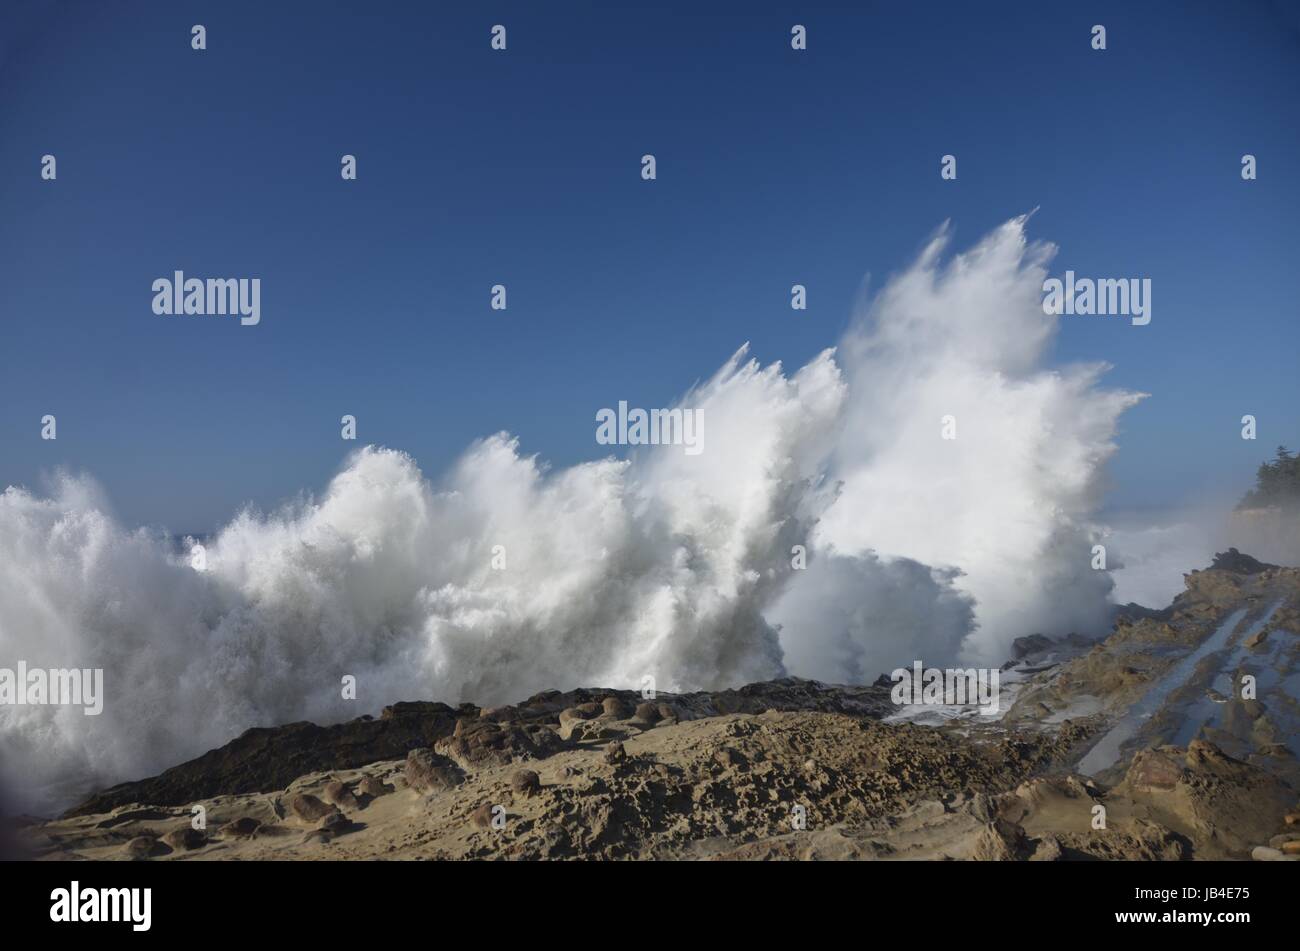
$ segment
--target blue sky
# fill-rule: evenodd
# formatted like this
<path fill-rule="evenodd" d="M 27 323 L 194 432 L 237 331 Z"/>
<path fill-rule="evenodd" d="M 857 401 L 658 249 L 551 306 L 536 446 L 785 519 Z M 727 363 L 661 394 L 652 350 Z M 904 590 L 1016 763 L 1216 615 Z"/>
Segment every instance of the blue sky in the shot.
<path fill-rule="evenodd" d="M 1300 19 L 1293 4 L 902 4 L 472 4 L 198 3 L 13 3 L 0 11 L 0 484 L 35 485 L 57 465 L 94 474 L 126 523 L 209 531 L 248 500 L 265 507 L 326 482 L 352 446 L 339 440 L 339 416 L 357 415 L 360 440 L 405 449 L 435 475 L 474 438 L 505 428 L 557 466 L 595 457 L 594 411 L 618 402 L 662 406 L 715 369 L 747 339 L 758 358 L 796 367 L 840 337 L 869 273 L 874 286 L 907 263 L 940 222 L 952 219 L 959 249 L 1010 217 L 1038 206 L 1029 233 L 1061 246 L 1053 271 L 1153 279 L 1153 323 L 1067 318 L 1053 360 L 1109 360 L 1111 383 L 1153 394 L 1124 418 L 1109 505 L 1161 506 L 1210 490 L 1241 491 L 1276 443 L 1300 444 L 1296 226 L 1300 185 Z M 179 268 L 196 277 L 261 277 L 262 324 L 153 315 L 151 282 Z M 509 310 L 489 310 L 489 287 L 508 285 Z M 808 26 L 809 50 L 790 50 L 790 24 Z M 1258 442 L 1238 438 L 1243 413 L 1259 417 Z M 790 310 L 789 286 L 808 286 L 809 310 Z M 492 24 L 508 26 L 508 51 L 488 49 Z M 1240 156 L 1258 156 L 1259 181 L 1240 180 Z M 639 157 L 657 155 L 658 181 L 641 182 Z M 342 154 L 358 156 L 359 180 L 339 179 Z M 939 179 L 942 154 L 958 156 L 958 181 Z M 42 154 L 57 155 L 58 181 L 40 180 Z M 39 439 L 44 414 L 58 416 L 58 441 Z M 208 50 L 190 49 L 191 24 L 207 26 Z M 1091 24 L 1107 26 L 1108 50 L 1090 49 Z"/>

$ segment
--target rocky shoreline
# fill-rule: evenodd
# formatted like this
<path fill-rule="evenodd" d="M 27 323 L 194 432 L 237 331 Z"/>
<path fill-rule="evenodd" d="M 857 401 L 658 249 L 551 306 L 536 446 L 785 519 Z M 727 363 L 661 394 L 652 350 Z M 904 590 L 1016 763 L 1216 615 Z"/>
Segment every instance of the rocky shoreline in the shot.
<path fill-rule="evenodd" d="M 56 820 L 19 820 L 16 839 L 29 857 L 41 859 L 800 859 L 1300 859 L 1300 698 L 1300 569 L 1271 567 L 1232 550 L 1186 578 L 1186 589 L 1167 609 L 1122 608 L 1106 640 L 1028 638 L 1006 668 L 1019 676 L 1011 708 L 998 720 L 956 714 L 935 726 L 898 720 L 887 684 L 847 687 L 790 678 L 721 691 L 644 698 L 629 690 L 544 691 L 514 705 L 492 708 L 421 701 L 393 704 L 380 715 L 325 727 L 305 722 L 250 730 L 226 745 L 150 778 L 101 790 Z M 1104 741 L 1115 745 L 1113 760 L 1085 775 L 1079 764 Z"/>

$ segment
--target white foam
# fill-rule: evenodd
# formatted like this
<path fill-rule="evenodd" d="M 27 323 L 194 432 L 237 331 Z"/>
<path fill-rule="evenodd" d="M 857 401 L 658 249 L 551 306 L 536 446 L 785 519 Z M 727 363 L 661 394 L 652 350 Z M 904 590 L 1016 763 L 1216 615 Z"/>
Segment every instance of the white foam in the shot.
<path fill-rule="evenodd" d="M 146 775 L 225 742 L 252 725 L 347 719 L 401 699 L 505 703 L 549 687 L 638 687 L 650 675 L 661 690 L 714 689 L 791 673 L 859 683 L 916 658 L 940 666 L 961 655 L 1002 659 L 1012 638 L 1030 632 L 1064 633 L 1104 616 L 1108 580 L 1089 568 L 1090 518 L 1118 415 L 1137 397 L 1098 389 L 1099 366 L 1048 370 L 1040 366 L 1057 322 L 1038 306 L 1047 247 L 1026 244 L 1021 217 L 945 264 L 943 236 L 883 291 L 837 352 L 828 350 L 794 374 L 753 361 L 743 349 L 679 405 L 704 409 L 704 453 L 659 446 L 551 472 L 504 433 L 476 442 L 445 477 L 430 481 L 404 453 L 372 446 L 353 455 L 319 498 L 306 497 L 275 513 L 242 512 L 208 542 L 207 571 L 194 571 L 162 534 L 117 525 L 89 478 L 63 478 L 45 495 L 11 487 L 0 498 L 0 656 L 44 667 L 104 667 L 105 709 L 98 718 L 54 707 L 0 708 L 0 759 L 27 802 L 50 806 L 94 785 Z M 958 416 L 958 441 L 940 441 L 940 416 Z M 791 570 L 791 547 L 808 546 L 808 570 Z M 340 677 L 358 677 L 358 701 L 342 700 Z M 496 545 L 505 546 L 506 570 L 491 567 Z"/>

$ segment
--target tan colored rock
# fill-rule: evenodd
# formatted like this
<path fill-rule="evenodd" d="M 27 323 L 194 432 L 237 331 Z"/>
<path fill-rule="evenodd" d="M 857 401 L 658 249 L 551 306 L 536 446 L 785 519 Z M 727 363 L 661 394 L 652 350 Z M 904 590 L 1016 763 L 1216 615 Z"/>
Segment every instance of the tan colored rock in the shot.
<path fill-rule="evenodd" d="M 662 718 L 657 704 L 649 702 L 644 702 L 635 707 L 634 720 L 641 723 L 652 724 L 659 722 Z"/>
<path fill-rule="evenodd" d="M 460 721 L 465 725 L 460 734 L 442 738 L 435 743 L 434 750 L 437 754 L 448 757 L 464 769 L 472 771 L 482 767 L 502 765 L 521 760 L 541 760 L 568 746 L 553 728 L 540 723 L 500 724 L 485 720 Z"/>
<path fill-rule="evenodd" d="M 724 747 L 714 752 L 713 757 L 714 762 L 723 767 L 737 768 L 743 766 L 746 762 L 744 757 L 737 751 L 729 747 Z"/>
<path fill-rule="evenodd" d="M 394 792 L 394 787 L 381 781 L 378 777 L 372 776 L 366 776 L 358 783 L 357 792 L 371 798 L 378 798 Z"/>
<path fill-rule="evenodd" d="M 617 696 L 610 696 L 603 699 L 602 706 L 603 715 L 609 717 L 620 720 L 627 719 L 633 715 L 633 710 L 627 703 Z"/>
<path fill-rule="evenodd" d="M 327 784 L 322 792 L 326 802 L 333 804 L 343 809 L 355 810 L 359 808 L 359 804 L 353 792 L 342 782 L 335 780 Z"/>
<path fill-rule="evenodd" d="M 239 838 L 253 837 L 261 827 L 262 823 L 256 818 L 245 816 L 233 820 L 225 824 L 220 830 L 222 835 Z"/>
<path fill-rule="evenodd" d="M 1037 843 L 1034 852 L 1029 856 L 1029 861 L 1060 861 L 1064 859 L 1063 851 L 1057 838 L 1049 835 L 1045 837 Z"/>
<path fill-rule="evenodd" d="M 289 807 L 293 814 L 301 820 L 315 823 L 331 813 L 338 811 L 336 806 L 324 802 L 316 796 L 305 793 L 297 793 L 290 798 Z"/>
<path fill-rule="evenodd" d="M 561 711 L 558 717 L 560 739 L 567 740 L 572 738 L 575 731 L 585 722 L 595 718 L 604 709 L 593 704 L 583 704 L 578 706 L 567 708 Z"/>
<path fill-rule="evenodd" d="M 131 839 L 124 845 L 124 852 L 133 860 L 144 860 L 153 855 L 157 846 L 157 840 L 150 836 L 138 836 Z"/>
<path fill-rule="evenodd" d="M 511 777 L 511 789 L 517 795 L 523 795 L 526 799 L 541 792 L 540 776 L 535 771 L 522 769 L 515 771 Z"/>
<path fill-rule="evenodd" d="M 333 836 L 350 830 L 354 824 L 343 813 L 335 811 L 323 817 L 317 825 L 317 830 L 328 832 Z"/>
<path fill-rule="evenodd" d="M 1134 756 L 1125 780 L 1128 785 L 1136 791 L 1162 791 L 1173 790 L 1183 775 L 1183 766 L 1174 757 L 1156 750 L 1140 750 Z"/>
<path fill-rule="evenodd" d="M 175 851 L 187 851 L 200 848 L 207 844 L 207 838 L 204 832 L 195 829 L 189 826 L 168 832 L 161 838 L 164 843 Z"/>
<path fill-rule="evenodd" d="M 405 774 L 409 787 L 418 793 L 441 792 L 453 789 L 463 782 L 463 773 L 450 759 L 426 748 L 422 748 L 410 751 L 406 761 Z"/>

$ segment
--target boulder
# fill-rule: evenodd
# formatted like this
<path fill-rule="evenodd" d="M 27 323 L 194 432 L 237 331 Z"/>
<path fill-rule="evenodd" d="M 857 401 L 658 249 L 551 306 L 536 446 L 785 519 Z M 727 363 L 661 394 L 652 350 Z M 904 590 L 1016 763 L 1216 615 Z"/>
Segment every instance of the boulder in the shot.
<path fill-rule="evenodd" d="M 353 827 L 353 822 L 340 812 L 336 811 L 323 817 L 316 826 L 317 830 L 328 832 L 335 835 L 348 831 Z"/>
<path fill-rule="evenodd" d="M 542 759 L 568 746 L 552 728 L 538 723 L 518 724 L 500 724 L 488 721 L 473 721 L 461 721 L 461 732 L 439 741 L 434 748 L 437 753 L 449 758 L 466 770 L 487 766 L 505 765 L 515 761 Z"/>
<path fill-rule="evenodd" d="M 222 836 L 229 836 L 239 838 L 253 837 L 261 827 L 261 822 L 253 817 L 244 816 L 233 820 L 221 827 Z"/>
<path fill-rule="evenodd" d="M 633 710 L 627 703 L 617 696 L 610 696 L 603 699 L 602 706 L 603 715 L 609 717 L 616 719 L 626 719 L 633 715 Z"/>
<path fill-rule="evenodd" d="M 133 860 L 143 860 L 153 856 L 157 846 L 157 840 L 150 836 L 138 836 L 131 839 L 124 845 L 124 852 Z"/>
<path fill-rule="evenodd" d="M 207 836 L 201 831 L 187 826 L 167 833 L 162 837 L 162 842 L 175 851 L 187 851 L 200 848 L 207 844 Z"/>
<path fill-rule="evenodd" d="M 394 792 L 394 787 L 390 784 L 383 783 L 378 777 L 372 776 L 366 776 L 357 784 L 357 792 L 365 796 L 372 798 L 377 798 Z"/>
<path fill-rule="evenodd" d="M 353 792 L 342 782 L 336 780 L 328 783 L 325 787 L 323 793 L 325 801 L 346 809 L 355 810 L 360 806 Z"/>
<path fill-rule="evenodd" d="M 296 817 L 304 821 L 315 823 L 331 813 L 338 811 L 336 806 L 324 802 L 314 795 L 303 793 L 297 793 L 289 799 L 289 808 Z"/>
<path fill-rule="evenodd" d="M 511 789 L 517 795 L 522 795 L 527 798 L 540 793 L 541 789 L 539 774 L 532 770 L 521 769 L 514 772 L 511 778 Z"/>
<path fill-rule="evenodd" d="M 1041 653 L 1053 647 L 1055 643 L 1051 638 L 1039 633 L 1035 633 L 1015 638 L 1012 643 L 1012 652 L 1015 659 L 1020 660 L 1031 655 Z"/>
<path fill-rule="evenodd" d="M 462 772 L 450 759 L 427 748 L 411 750 L 407 757 L 405 769 L 405 777 L 410 788 L 419 793 L 440 792 L 452 789 L 461 784 L 464 778 Z"/>
<path fill-rule="evenodd" d="M 1135 791 L 1172 790 L 1183 776 L 1183 764 L 1172 756 L 1156 750 L 1140 750 L 1134 756 L 1126 777 L 1127 784 Z"/>

